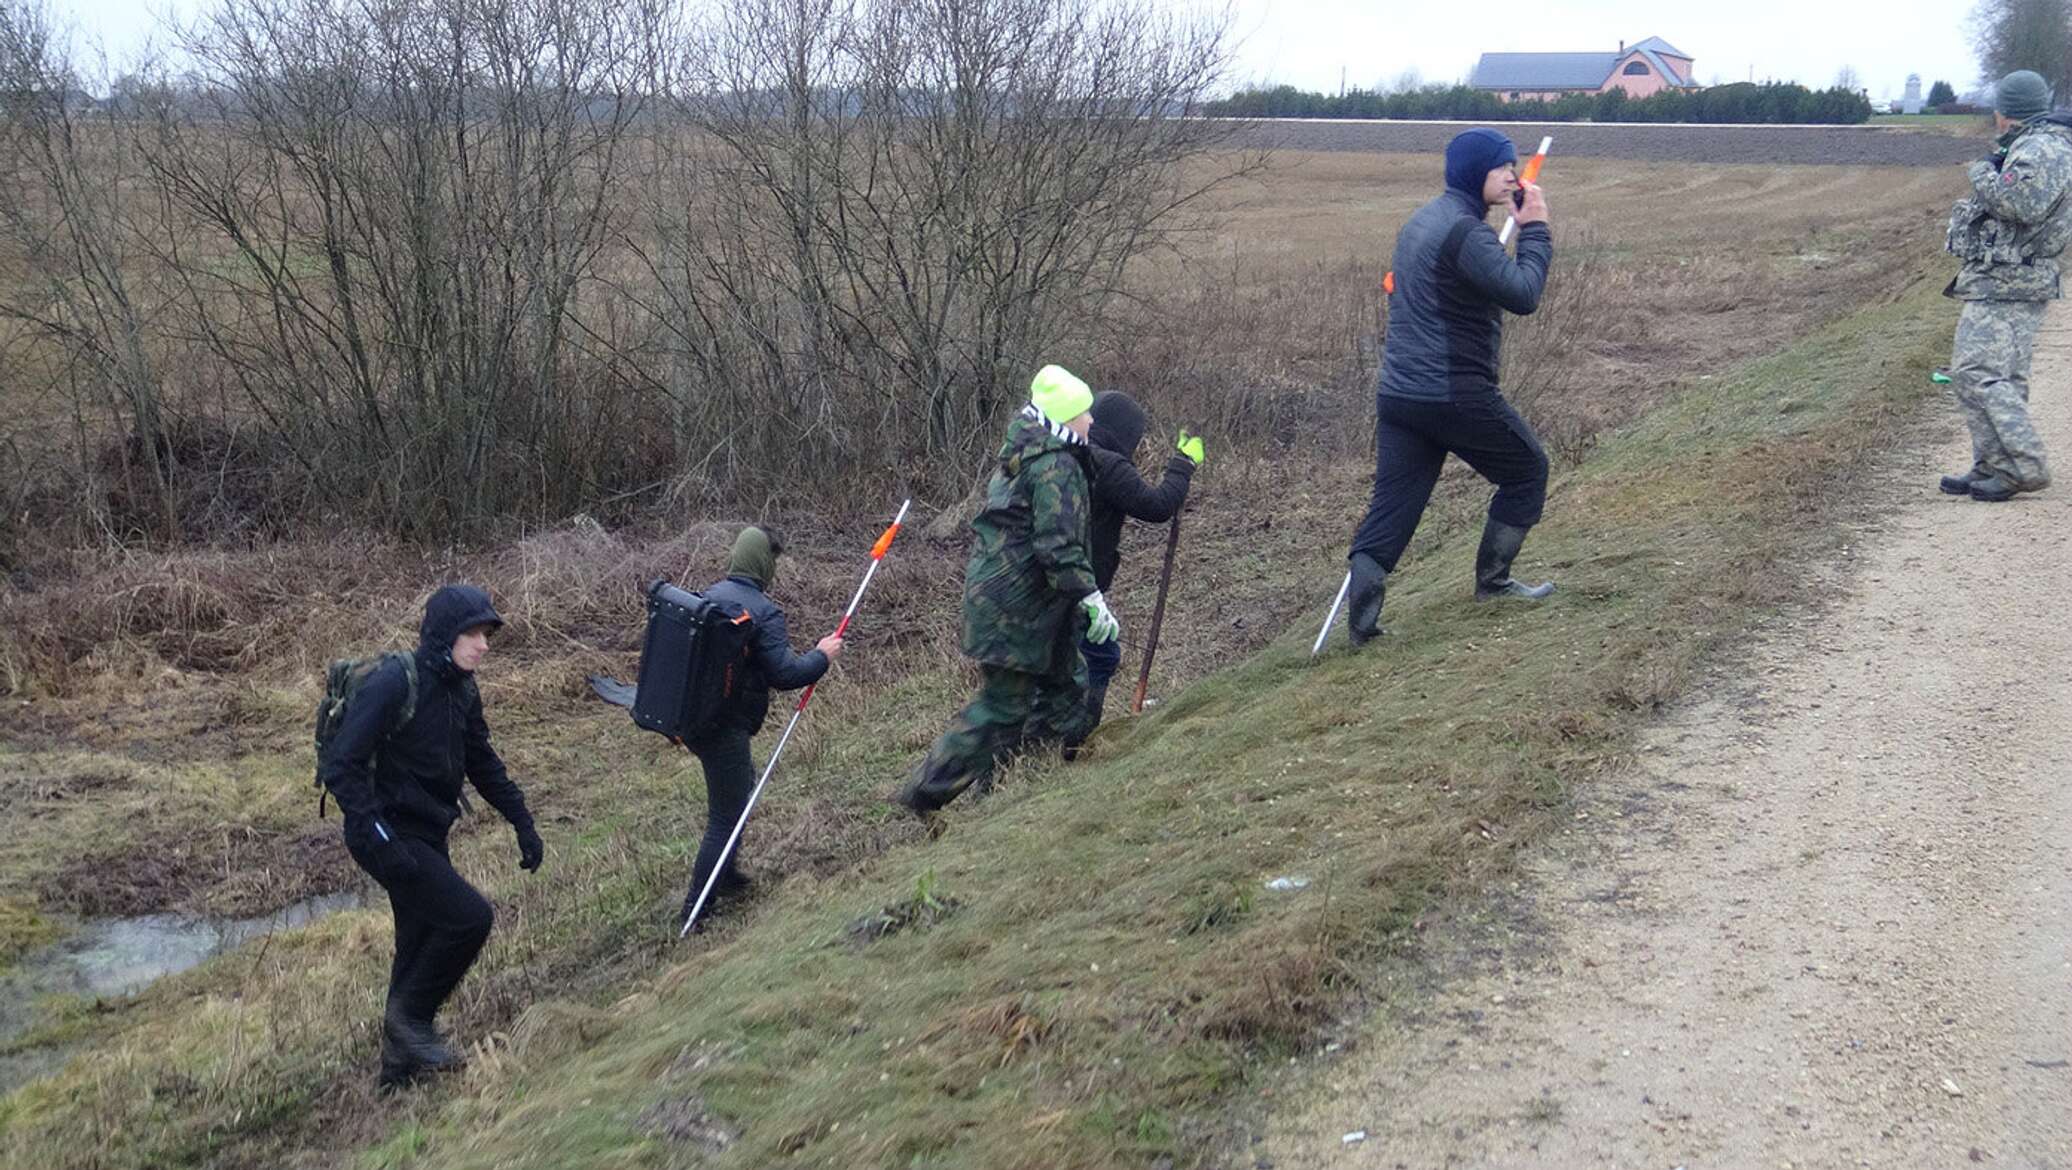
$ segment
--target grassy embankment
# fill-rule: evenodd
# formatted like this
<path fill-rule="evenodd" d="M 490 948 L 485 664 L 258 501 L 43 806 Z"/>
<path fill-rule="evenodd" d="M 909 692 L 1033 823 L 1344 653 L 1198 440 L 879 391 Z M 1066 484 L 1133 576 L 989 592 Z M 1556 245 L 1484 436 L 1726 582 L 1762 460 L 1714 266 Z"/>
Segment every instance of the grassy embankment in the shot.
<path fill-rule="evenodd" d="M 1398 637 L 1369 655 L 1298 665 L 1338 565 L 1332 543 L 1364 493 L 1365 382 L 1348 363 L 1385 228 L 1430 194 L 1430 160 L 1336 155 L 1296 159 L 1230 207 L 1231 227 L 1170 276 L 1170 331 L 1127 338 L 1125 384 L 1231 426 L 1263 416 L 1293 449 L 1214 447 L 1189 524 L 1160 669 L 1162 691 L 1242 661 L 1106 742 L 1102 763 L 1058 772 L 1036 765 L 930 846 L 880 803 L 967 687 L 950 653 L 959 553 L 908 540 L 882 576 L 855 653 L 821 699 L 750 839 L 750 867 L 788 875 L 762 905 L 686 953 L 662 943 L 702 801 L 694 771 L 583 698 L 583 670 L 628 667 L 628 614 L 645 579 L 702 576 L 725 541 L 723 524 L 654 539 L 571 528 L 483 552 L 419 554 L 355 537 L 306 548 L 79 557 L 35 568 L 27 591 L 1 594 L 0 683 L 36 699 L 0 715 L 0 870 L 23 945 L 79 916 L 181 908 L 251 914 L 355 879 L 306 786 L 311 679 L 339 648 L 376 646 L 414 623 L 409 583 L 457 574 L 493 584 L 511 622 L 484 682 L 500 744 L 543 815 L 549 870 L 521 876 L 500 825 L 468 825 L 456 852 L 501 908 L 492 946 L 451 1009 L 456 1033 L 485 1041 L 473 1073 L 398 1103 L 371 1098 L 372 1021 L 388 946 L 385 914 L 360 911 L 247 948 L 122 1002 L 53 1001 L 21 1055 L 77 1054 L 65 1070 L 0 1102 L 0 1161 L 72 1166 L 671 1162 L 696 1158 L 700 1115 L 739 1138 L 721 1160 L 760 1166 L 788 1147 L 809 1164 L 1097 1165 L 1202 1149 L 1258 1070 L 1361 990 L 1419 905 L 1500 871 L 1572 784 L 1617 755 L 1629 722 L 1680 685 L 1685 665 L 1776 593 L 1768 565 L 1818 539 L 1818 502 L 1794 497 L 1885 440 L 1948 316 L 1920 287 L 1919 242 L 1890 222 L 1932 227 L 1947 199 L 1938 173 L 1572 163 L 1562 171 L 1562 300 L 1509 339 L 1530 366 L 1563 365 L 1527 407 L 1562 455 L 1656 411 L 1562 481 L 1528 561 L 1555 566 L 1565 594 L 1544 612 L 1480 610 L 1460 602 L 1482 488 L 1450 475 L 1390 602 Z M 878 520 L 817 529 L 806 514 L 782 591 L 795 616 L 836 612 Z M 934 929 L 850 944 L 846 924 L 913 896 L 960 904 Z M 1196 367 L 1222 373 L 1228 409 L 1171 381 Z M 1292 897 L 1259 890 L 1257 879 L 1299 869 L 1316 883 Z M 1127 629 L 1141 632 L 1151 592 L 1140 583 L 1121 596 Z M 1905 288 L 1907 300 L 1819 332 L 1825 322 Z M 1144 531 L 1131 562 L 1148 575 L 1162 534 Z M 1866 226 L 1854 210 L 1875 191 L 1888 221 Z M 1782 357 L 1740 364 L 1812 333 Z"/>
<path fill-rule="evenodd" d="M 1189 1160 L 1224 1133 L 1261 1061 L 1287 1056 L 1406 939 L 1421 906 L 1498 873 L 1562 805 L 1564 791 L 1617 757 L 1635 720 L 1679 692 L 1696 658 L 1789 591 L 1785 567 L 1819 543 L 1824 491 L 1892 439 L 1948 338 L 1933 276 L 1918 272 L 1902 294 L 1684 394 L 1611 442 L 1564 482 L 1532 552 L 1565 586 L 1545 608 L 1477 607 L 1463 600 L 1456 570 L 1473 530 L 1457 507 L 1392 589 L 1387 643 L 1306 663 L 1314 607 L 1295 603 L 1258 616 L 1288 629 L 1268 650 L 1103 735 L 1095 764 L 1029 768 L 932 843 L 888 823 L 881 854 L 793 879 L 743 920 L 607 989 L 564 961 L 634 937 L 681 860 L 682 833 L 638 821 L 672 814 L 637 791 L 683 783 L 673 759 L 632 760 L 615 719 L 517 730 L 515 748 L 589 780 L 636 765 L 565 837 L 545 881 L 519 879 L 500 834 L 468 838 L 461 856 L 497 892 L 506 928 L 530 953 L 498 956 L 475 997 L 510 996 L 516 1025 L 487 1044 L 464 1079 L 405 1103 L 363 1111 L 311 1094 L 364 1062 L 368 1016 L 386 941 L 376 914 L 349 914 L 165 986 L 106 1029 L 80 1019 L 88 1055 L 0 1105 L 9 1159 L 68 1165 L 315 1159 L 335 1141 L 373 1141 L 364 1164 L 439 1166 L 769 1165 L 786 1156 L 821 1165 L 1065 1167 Z M 954 702 L 955 674 L 929 671 L 833 709 L 844 736 L 813 741 L 795 762 L 800 790 L 836 808 L 857 808 L 930 732 L 910 715 Z M 851 925 L 893 906 L 917 923 L 870 940 Z M 1289 873 L 1313 879 L 1307 890 L 1274 894 L 1261 881 Z M 1322 583 L 1336 558 L 1319 552 L 1306 576 Z M 660 857 L 640 844 L 674 837 L 680 851 Z"/>

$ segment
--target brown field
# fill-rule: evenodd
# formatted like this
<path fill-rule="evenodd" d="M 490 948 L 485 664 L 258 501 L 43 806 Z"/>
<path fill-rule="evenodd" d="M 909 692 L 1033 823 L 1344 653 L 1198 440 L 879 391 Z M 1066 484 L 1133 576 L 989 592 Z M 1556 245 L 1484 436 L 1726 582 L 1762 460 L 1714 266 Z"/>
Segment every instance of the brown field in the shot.
<path fill-rule="evenodd" d="M 1654 125 L 1642 123 L 1503 124 L 1502 129 L 1528 151 L 1545 135 L 1555 138 L 1554 151 L 1564 157 L 1614 158 L 1653 163 L 1713 163 L 1763 165 L 1888 166 L 1930 166 L 1960 163 L 1980 156 L 1991 135 L 1989 118 L 1982 116 L 1944 119 L 1929 127 L 1874 123 L 1848 127 Z M 1257 122 L 1249 137 L 1259 145 L 1285 151 L 1399 152 L 1438 153 L 1464 123 L 1317 120 Z"/>

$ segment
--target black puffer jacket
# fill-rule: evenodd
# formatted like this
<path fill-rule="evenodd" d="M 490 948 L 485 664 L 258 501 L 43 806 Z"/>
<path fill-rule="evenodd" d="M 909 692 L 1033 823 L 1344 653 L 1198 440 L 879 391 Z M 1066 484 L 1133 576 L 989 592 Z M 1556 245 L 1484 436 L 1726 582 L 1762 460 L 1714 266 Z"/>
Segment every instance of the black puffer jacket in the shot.
<path fill-rule="evenodd" d="M 747 678 L 736 693 L 732 710 L 727 715 L 726 724 L 755 735 L 766 721 L 772 690 L 787 691 L 810 685 L 825 675 L 831 663 L 818 648 L 797 655 L 790 647 L 784 615 L 780 607 L 764 593 L 756 578 L 737 572 L 717 582 L 704 591 L 706 598 L 748 613 L 753 621 Z"/>
<path fill-rule="evenodd" d="M 1503 311 L 1525 316 L 1537 310 L 1552 256 L 1551 231 L 1543 222 L 1520 227 L 1515 261 L 1485 220 L 1489 208 L 1477 198 L 1451 188 L 1414 214 L 1398 234 L 1393 259 L 1394 292 L 1389 295 L 1387 329 L 1378 394 L 1424 402 L 1458 401 L 1497 394 Z"/>
<path fill-rule="evenodd" d="M 1190 458 L 1175 451 L 1168 459 L 1162 482 L 1154 489 L 1138 474 L 1133 457 L 1149 422 L 1143 410 L 1127 393 L 1108 390 L 1096 396 L 1091 411 L 1094 420 L 1088 437 L 1094 470 L 1091 485 L 1092 508 L 1090 530 L 1091 549 L 1097 585 L 1104 592 L 1110 588 L 1121 561 L 1120 542 L 1122 529 L 1126 518 L 1159 524 L 1172 518 L 1184 505 L 1195 466 Z"/>
<path fill-rule="evenodd" d="M 467 585 L 447 585 L 436 592 L 427 604 L 414 657 L 419 684 L 413 717 L 391 735 L 385 734 L 407 698 L 407 680 L 400 661 L 386 664 L 362 685 L 319 766 L 319 777 L 342 809 L 348 843 L 371 843 L 383 832 L 442 842 L 458 816 L 464 778 L 515 827 L 530 828 L 533 823 L 522 794 L 491 745 L 480 696 L 473 679 L 453 662 L 452 647 L 460 633 L 478 625 L 502 625 L 486 591 Z"/>

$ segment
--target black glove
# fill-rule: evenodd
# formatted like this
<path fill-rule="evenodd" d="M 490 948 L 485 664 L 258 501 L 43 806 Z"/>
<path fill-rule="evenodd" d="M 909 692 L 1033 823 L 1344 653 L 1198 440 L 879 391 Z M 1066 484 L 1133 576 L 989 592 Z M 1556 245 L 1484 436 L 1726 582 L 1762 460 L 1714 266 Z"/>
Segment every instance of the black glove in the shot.
<path fill-rule="evenodd" d="M 369 819 L 364 821 L 348 822 L 345 829 L 346 840 L 349 850 L 370 874 L 383 883 L 408 881 L 416 876 L 420 865 L 406 842 L 381 820 Z"/>
<path fill-rule="evenodd" d="M 2003 170 L 2008 153 L 2004 150 L 1997 150 L 1985 156 L 1985 161 L 1992 165 L 1996 172 Z"/>
<path fill-rule="evenodd" d="M 514 826 L 520 853 L 520 868 L 529 872 L 537 871 L 543 860 L 543 842 L 531 822 Z"/>

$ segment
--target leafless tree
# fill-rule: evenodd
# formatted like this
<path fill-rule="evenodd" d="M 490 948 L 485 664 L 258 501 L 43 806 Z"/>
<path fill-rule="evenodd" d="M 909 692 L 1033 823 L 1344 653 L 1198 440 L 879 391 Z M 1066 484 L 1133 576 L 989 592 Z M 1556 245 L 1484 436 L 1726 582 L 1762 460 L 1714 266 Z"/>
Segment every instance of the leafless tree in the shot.
<path fill-rule="evenodd" d="M 887 461 L 917 480 L 956 486 L 1035 366 L 1061 358 L 1121 288 L 1124 269 L 1185 226 L 1185 212 L 1219 182 L 1256 164 L 1245 154 L 1218 156 L 1231 127 L 1192 117 L 1225 68 L 1227 18 L 1179 16 L 1126 0 L 725 0 L 699 29 L 674 93 L 683 118 L 700 132 L 704 156 L 670 278 L 661 280 L 671 331 L 691 375 L 681 392 L 710 404 L 707 446 L 722 428 L 777 428 L 802 459 Z"/>
<path fill-rule="evenodd" d="M 642 0 L 238 0 L 220 5 L 184 36 L 205 100 L 164 110 L 151 160 L 169 195 L 205 230 L 194 239 L 169 241 L 169 265 L 180 274 L 198 339 L 236 389 L 335 496 L 374 501 L 392 522 L 445 529 L 521 507 L 566 505 L 581 498 L 594 449 L 610 442 L 611 383 L 579 376 L 588 335 L 577 305 L 602 251 L 614 235 L 624 173 L 618 155 L 643 107 L 658 14 Z"/>
<path fill-rule="evenodd" d="M 39 0 L 8 0 L 0 6 L 0 224 L 9 258 L 20 268 L 0 282 L 0 316 L 16 320 L 52 343 L 65 360 L 60 376 L 83 412 L 106 408 L 125 442 L 118 448 L 133 488 L 141 486 L 149 522 L 161 538 L 173 539 L 180 533 L 171 494 L 175 455 L 169 444 L 161 372 L 147 341 L 153 325 L 133 267 L 138 238 L 126 205 L 138 183 L 124 126 L 80 84 L 68 46 L 54 35 L 47 10 Z"/>
<path fill-rule="evenodd" d="M 2031 69 L 2042 75 L 2062 97 L 2066 95 L 2066 83 L 2072 80 L 2072 4 L 2065 0 L 1981 0 L 1972 11 L 1969 24 L 1973 44 L 1978 56 L 1982 81 L 1989 84 L 2017 69 Z"/>

